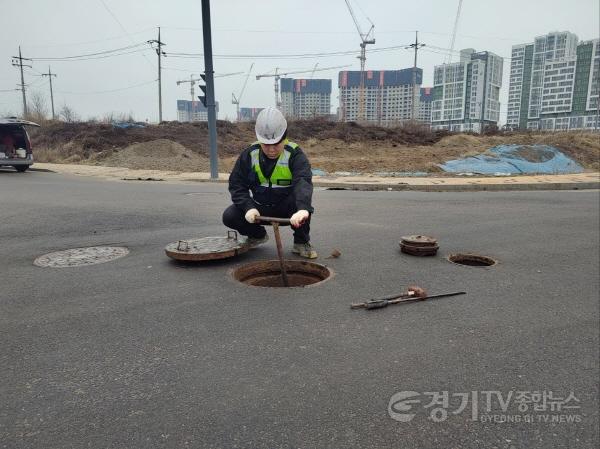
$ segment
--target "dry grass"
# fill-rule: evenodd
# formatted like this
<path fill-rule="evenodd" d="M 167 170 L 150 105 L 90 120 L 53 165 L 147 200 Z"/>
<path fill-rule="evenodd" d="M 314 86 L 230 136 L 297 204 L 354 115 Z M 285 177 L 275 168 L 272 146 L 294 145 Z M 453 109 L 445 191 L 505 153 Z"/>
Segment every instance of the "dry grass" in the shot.
<path fill-rule="evenodd" d="M 587 169 L 600 171 L 600 135 L 588 132 L 526 133 L 510 133 L 486 135 L 435 133 L 418 126 L 401 126 L 394 128 L 384 128 L 346 123 L 342 124 L 320 120 L 290 122 L 289 137 L 302 147 L 309 157 L 312 166 L 329 172 L 340 171 L 372 172 L 379 171 L 439 171 L 437 165 L 451 159 L 484 153 L 492 147 L 501 144 L 543 144 L 556 146 Z M 98 164 L 104 165 L 129 164 L 130 168 L 167 168 L 180 171 L 204 170 L 207 166 L 208 140 L 206 123 L 183 124 L 179 123 L 168 123 L 136 129 L 121 129 L 105 124 L 51 122 L 46 126 L 35 130 L 32 137 L 36 160 L 43 162 Z M 241 150 L 255 140 L 253 123 L 240 123 L 218 122 L 218 143 L 222 170 L 230 170 Z"/>

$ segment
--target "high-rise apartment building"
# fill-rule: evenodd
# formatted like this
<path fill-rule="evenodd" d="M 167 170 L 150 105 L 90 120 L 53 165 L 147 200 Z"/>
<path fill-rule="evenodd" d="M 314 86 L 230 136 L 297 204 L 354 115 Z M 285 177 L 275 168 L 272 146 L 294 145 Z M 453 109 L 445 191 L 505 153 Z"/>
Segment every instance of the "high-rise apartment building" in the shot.
<path fill-rule="evenodd" d="M 497 125 L 500 117 L 500 103 L 499 98 L 502 82 L 503 58 L 488 51 L 477 52 L 473 49 L 465 49 L 460 52 L 460 61 L 455 63 L 439 65 L 434 67 L 434 81 L 432 107 L 432 129 L 447 129 L 453 131 L 470 131 L 479 132 L 486 127 Z"/>
<path fill-rule="evenodd" d="M 207 108 L 199 101 L 177 100 L 177 120 L 181 122 L 208 121 Z M 219 103 L 216 101 L 216 112 L 218 117 Z"/>
<path fill-rule="evenodd" d="M 431 124 L 432 103 L 433 95 L 433 91 L 431 87 L 420 88 L 420 92 L 419 113 L 418 120 L 426 124 Z"/>
<path fill-rule="evenodd" d="M 240 110 L 240 115 L 239 120 L 242 121 L 255 121 L 258 115 L 263 109 L 264 108 L 253 108 L 241 107 Z"/>
<path fill-rule="evenodd" d="M 413 68 L 398 70 L 364 71 L 364 109 L 361 114 L 365 121 L 385 126 L 396 124 L 405 121 L 411 120 L 412 116 L 413 93 Z M 360 95 L 361 71 L 341 71 L 338 78 L 339 96 L 339 120 L 344 121 L 357 121 L 361 118 Z M 417 91 L 416 102 L 420 99 L 419 90 L 422 83 L 422 69 L 416 68 L 416 87 Z"/>
<path fill-rule="evenodd" d="M 285 116 L 299 119 L 310 118 L 320 116 L 329 116 L 331 107 L 331 97 L 332 83 L 330 79 L 302 79 L 280 78 L 281 110 Z"/>
<path fill-rule="evenodd" d="M 553 32 L 546 35 L 536 37 L 533 43 L 512 46 L 512 57 L 507 121 L 507 125 L 513 128 L 553 130 L 558 129 L 590 129 L 599 126 L 597 115 L 600 66 L 600 47 L 598 39 L 579 43 L 576 35 L 569 32 Z"/>

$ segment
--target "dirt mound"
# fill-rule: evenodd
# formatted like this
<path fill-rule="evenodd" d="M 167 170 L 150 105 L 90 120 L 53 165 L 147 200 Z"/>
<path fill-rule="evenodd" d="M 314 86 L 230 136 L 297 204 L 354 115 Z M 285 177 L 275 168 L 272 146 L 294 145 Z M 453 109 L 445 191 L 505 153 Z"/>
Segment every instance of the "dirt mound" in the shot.
<path fill-rule="evenodd" d="M 208 155 L 208 131 L 207 124 L 203 122 L 191 123 L 165 122 L 158 125 L 151 125 L 141 128 L 134 128 L 122 129 L 108 124 L 84 122 L 80 123 L 72 123 L 52 122 L 45 126 L 32 132 L 32 143 L 37 147 L 58 149 L 69 143 L 75 143 L 81 150 L 86 158 L 92 154 L 116 148 L 125 148 L 133 142 L 145 142 L 160 139 L 165 139 L 176 142 L 193 151 L 201 154 Z M 255 139 L 252 124 L 241 124 L 237 125 L 229 122 L 219 121 L 217 127 L 219 149 L 225 154 L 230 154 L 239 151 Z"/>
<path fill-rule="evenodd" d="M 317 140 L 336 139 L 348 143 L 374 141 L 378 142 L 385 141 L 392 143 L 408 145 L 432 145 L 447 135 L 448 131 L 432 131 L 427 127 L 422 125 L 408 124 L 399 125 L 394 127 L 383 127 L 372 125 L 363 125 L 353 122 L 346 122 L 342 123 L 316 118 L 309 120 L 292 120 L 288 122 L 289 128 L 289 135 L 293 136 L 294 140 L 307 140 L 312 138 Z"/>
<path fill-rule="evenodd" d="M 123 148 L 134 142 L 142 142 L 160 139 L 165 139 L 177 142 L 189 149 L 208 156 L 208 128 L 206 122 L 183 123 L 175 122 L 164 122 L 159 125 L 151 125 L 141 128 L 122 129 L 108 124 L 84 122 L 76 123 L 49 122 L 45 126 L 32 132 L 32 139 L 35 147 L 50 148 L 61 147 L 70 142 L 75 142 L 88 157 L 92 153 L 117 148 Z M 290 121 L 288 135 L 296 141 L 305 141 L 312 138 L 318 140 L 337 139 L 347 143 L 375 141 L 380 142 L 384 141 L 407 145 L 432 145 L 448 134 L 446 131 L 430 131 L 427 127 L 416 125 L 407 125 L 387 128 L 369 125 L 360 125 L 356 123 L 341 123 L 320 119 Z M 217 121 L 217 141 L 220 154 L 227 156 L 237 154 L 255 140 L 254 123 L 249 122 L 233 123 L 226 121 Z"/>
<path fill-rule="evenodd" d="M 177 171 L 207 171 L 211 168 L 207 157 L 193 152 L 187 149 L 182 144 L 165 139 L 158 139 L 156 140 L 140 143 L 136 143 L 121 150 L 114 150 L 109 155 L 95 158 L 98 164 L 108 166 L 122 167 L 134 169 L 157 169 Z"/>
<path fill-rule="evenodd" d="M 478 147 L 481 143 L 482 139 L 480 137 L 468 134 L 453 134 L 455 135 L 450 135 L 443 138 L 435 145 L 441 148 L 464 146 L 462 147 L 469 148 Z"/>

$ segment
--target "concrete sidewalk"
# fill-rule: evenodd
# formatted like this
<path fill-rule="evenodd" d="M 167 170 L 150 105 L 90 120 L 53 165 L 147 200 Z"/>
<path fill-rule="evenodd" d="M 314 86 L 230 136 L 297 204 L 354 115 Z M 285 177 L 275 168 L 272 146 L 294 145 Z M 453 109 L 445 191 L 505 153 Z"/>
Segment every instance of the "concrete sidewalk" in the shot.
<path fill-rule="evenodd" d="M 490 191 L 519 190 L 561 190 L 600 189 L 600 172 L 588 172 L 579 174 L 503 176 L 441 176 L 419 177 L 380 177 L 369 175 L 336 177 L 332 176 L 313 176 L 314 186 L 328 188 L 362 190 L 403 190 L 426 191 Z M 122 180 L 157 180 L 171 182 L 201 182 L 210 180 L 210 174 L 205 172 L 180 172 L 156 170 L 137 170 L 125 168 L 85 165 L 40 163 L 35 163 L 33 169 L 52 171 L 56 173 L 98 177 L 103 179 Z M 219 182 L 227 182 L 228 173 L 219 173 Z"/>

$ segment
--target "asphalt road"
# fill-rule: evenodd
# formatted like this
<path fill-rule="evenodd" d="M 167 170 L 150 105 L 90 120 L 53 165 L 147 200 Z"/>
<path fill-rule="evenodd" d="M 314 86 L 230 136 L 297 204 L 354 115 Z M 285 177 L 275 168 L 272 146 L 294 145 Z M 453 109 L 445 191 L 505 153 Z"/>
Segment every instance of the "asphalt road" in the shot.
<path fill-rule="evenodd" d="M 107 181 L 39 172 L 21 174 L 0 170 L 0 447 L 7 448 L 523 448 L 590 448 L 598 446 L 599 248 L 599 191 L 439 193 L 399 192 L 316 191 L 312 241 L 335 276 L 319 286 L 289 290 L 248 287 L 231 280 L 229 268 L 251 261 L 276 257 L 274 242 L 229 261 L 187 266 L 170 261 L 162 250 L 167 243 L 183 238 L 225 234 L 220 218 L 230 199 L 223 184 Z M 31 262 L 40 255 L 61 249 L 106 244 L 127 246 L 131 254 L 109 263 L 77 268 L 38 268 Z M 402 291 L 412 282 L 427 288 L 432 294 L 466 289 L 468 295 L 372 311 L 350 310 L 349 303 Z M 442 249 L 436 258 L 416 258 L 400 254 L 397 243 L 401 235 L 417 233 L 437 236 Z M 474 252 L 498 259 L 498 265 L 489 268 L 456 266 L 443 258 L 451 252 Z M 416 392 L 413 403 L 399 400 L 403 390 Z M 335 247 L 343 252 L 339 259 L 324 258 Z M 282 231 L 287 251 L 292 246 L 289 229 Z"/>

